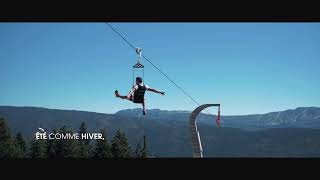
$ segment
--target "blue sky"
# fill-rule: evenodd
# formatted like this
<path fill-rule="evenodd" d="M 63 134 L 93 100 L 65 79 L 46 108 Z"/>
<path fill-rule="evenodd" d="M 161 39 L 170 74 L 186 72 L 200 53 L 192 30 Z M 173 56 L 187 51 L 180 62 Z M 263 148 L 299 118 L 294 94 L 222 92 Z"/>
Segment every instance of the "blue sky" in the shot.
<path fill-rule="evenodd" d="M 302 106 L 320 106 L 320 23 L 111 23 L 116 29 L 124 35 L 134 44 L 142 48 L 145 55 L 200 103 L 221 103 L 221 111 L 223 115 L 236 115 L 262 113 L 290 109 Z M 132 71 L 131 67 L 136 61 L 138 55 L 104 23 L 0 23 L 0 80 L 1 86 L 0 105 L 25 106 L 34 106 L 61 109 L 69 109 L 113 113 L 121 109 L 136 108 L 141 106 L 114 97 L 114 90 L 118 89 L 121 94 L 126 94 L 132 85 Z M 141 61 L 145 66 L 145 79 L 147 85 L 160 90 L 164 90 L 167 94 L 163 96 L 149 92 L 146 96 L 148 108 L 156 108 L 170 110 L 193 110 L 197 105 L 183 94 L 147 62 Z M 214 108 L 209 111 L 215 112 Z"/>

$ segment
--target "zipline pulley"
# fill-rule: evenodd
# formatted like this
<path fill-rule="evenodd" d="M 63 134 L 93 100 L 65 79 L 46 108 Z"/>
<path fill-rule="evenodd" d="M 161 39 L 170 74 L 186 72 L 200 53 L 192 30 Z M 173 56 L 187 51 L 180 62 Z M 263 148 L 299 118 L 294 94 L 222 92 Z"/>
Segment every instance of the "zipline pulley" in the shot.
<path fill-rule="evenodd" d="M 141 76 L 143 79 L 145 83 L 144 74 L 144 66 L 145 65 L 141 64 L 142 53 L 142 49 L 138 47 L 136 48 L 135 49 L 135 50 L 138 55 L 137 63 L 134 65 L 133 66 L 133 85 L 135 85 L 135 79 L 137 76 Z"/>

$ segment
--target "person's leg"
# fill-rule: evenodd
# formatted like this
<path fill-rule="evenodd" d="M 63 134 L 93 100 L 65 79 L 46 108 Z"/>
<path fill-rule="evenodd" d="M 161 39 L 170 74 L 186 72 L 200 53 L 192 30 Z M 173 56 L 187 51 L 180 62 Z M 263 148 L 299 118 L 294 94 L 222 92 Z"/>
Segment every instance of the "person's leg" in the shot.
<path fill-rule="evenodd" d="M 126 96 L 118 96 L 119 98 L 124 99 L 131 100 Z"/>
<path fill-rule="evenodd" d="M 131 100 L 130 97 L 126 96 L 123 96 L 119 95 L 118 91 L 116 89 L 115 93 L 116 97 L 123 99 Z"/>
<path fill-rule="evenodd" d="M 143 110 L 145 110 L 145 102 L 142 103 Z"/>
<path fill-rule="evenodd" d="M 143 111 L 143 115 L 147 115 L 146 114 L 145 101 L 142 102 Z"/>
<path fill-rule="evenodd" d="M 127 99 L 131 99 L 134 93 L 134 88 L 133 90 L 134 86 L 133 85 L 133 87 L 130 91 L 127 96 Z"/>

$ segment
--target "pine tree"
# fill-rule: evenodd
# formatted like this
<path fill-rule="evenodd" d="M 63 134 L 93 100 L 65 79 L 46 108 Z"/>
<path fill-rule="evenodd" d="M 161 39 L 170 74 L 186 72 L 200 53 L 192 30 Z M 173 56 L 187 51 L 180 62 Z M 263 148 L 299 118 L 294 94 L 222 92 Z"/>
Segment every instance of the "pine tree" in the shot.
<path fill-rule="evenodd" d="M 47 140 L 41 139 L 37 139 L 33 138 L 30 144 L 30 146 L 29 157 L 32 158 L 46 158 L 48 157 L 47 150 L 47 142 L 48 144 Z"/>
<path fill-rule="evenodd" d="M 131 149 L 129 145 L 128 140 L 125 133 L 120 130 L 117 130 L 117 131 L 111 142 L 112 142 L 111 149 L 112 154 L 114 158 L 130 158 L 131 156 Z"/>
<path fill-rule="evenodd" d="M 102 140 L 96 140 L 96 145 L 93 153 L 93 157 L 96 158 L 110 158 L 112 157 L 111 148 L 111 147 L 108 141 L 106 131 L 107 130 L 104 129 L 100 130 L 100 132 L 103 136 L 104 139 Z"/>
<path fill-rule="evenodd" d="M 15 139 L 15 143 L 17 152 L 15 153 L 17 153 L 17 157 L 21 158 L 26 157 L 26 149 L 27 151 L 26 143 L 22 136 L 20 132 L 18 132 Z"/>
<path fill-rule="evenodd" d="M 77 142 L 77 140 L 73 139 L 60 139 L 62 140 L 58 140 L 55 147 L 55 154 L 57 158 L 76 158 L 80 157 L 79 152 L 79 146 Z M 72 134 L 74 132 L 70 129 L 67 129 L 66 126 L 62 126 L 64 127 L 60 128 L 59 133 L 63 134 L 70 133 Z"/>
<path fill-rule="evenodd" d="M 80 128 L 79 135 L 80 133 L 79 148 L 79 157 L 82 158 L 87 158 L 91 157 L 92 145 L 91 147 L 90 141 L 92 140 L 88 139 L 81 139 L 81 134 L 85 134 L 87 133 L 87 129 L 85 124 L 86 123 L 82 122 Z"/>
<path fill-rule="evenodd" d="M 10 134 L 9 129 L 7 122 L 4 118 L 0 118 L 0 142 L 2 142 L 10 138 Z"/>
<path fill-rule="evenodd" d="M 57 144 L 57 140 L 55 139 L 50 139 L 48 140 L 48 144 L 47 153 L 49 158 L 56 158 L 56 152 Z M 58 132 L 57 129 L 53 129 L 53 134 L 56 134 Z"/>
<path fill-rule="evenodd" d="M 0 158 L 14 158 L 16 155 L 16 149 L 15 147 L 13 138 L 11 137 L 9 128 L 7 122 L 4 118 L 0 118 Z"/>

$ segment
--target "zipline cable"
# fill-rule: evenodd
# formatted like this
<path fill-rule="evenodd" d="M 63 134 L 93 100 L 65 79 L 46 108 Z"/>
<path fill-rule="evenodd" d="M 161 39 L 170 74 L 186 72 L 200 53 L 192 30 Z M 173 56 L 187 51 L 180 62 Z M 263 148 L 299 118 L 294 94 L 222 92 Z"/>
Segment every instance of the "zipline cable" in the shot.
<path fill-rule="evenodd" d="M 202 105 L 197 101 L 182 88 L 169 77 L 159 68 L 154 64 L 144 55 L 141 56 L 146 60 L 155 68 L 163 75 L 172 83 L 181 91 L 187 96 L 195 103 L 199 106 Z M 135 50 L 137 48 L 131 43 L 112 26 L 108 23 L 106 22 L 107 25 L 120 37 L 133 49 Z M 209 112 L 205 110 L 206 112 L 210 114 Z"/>

